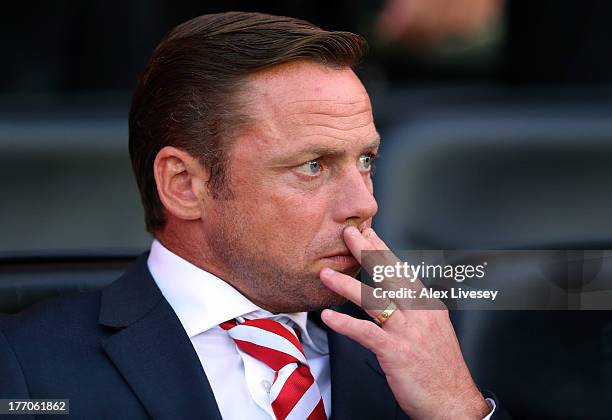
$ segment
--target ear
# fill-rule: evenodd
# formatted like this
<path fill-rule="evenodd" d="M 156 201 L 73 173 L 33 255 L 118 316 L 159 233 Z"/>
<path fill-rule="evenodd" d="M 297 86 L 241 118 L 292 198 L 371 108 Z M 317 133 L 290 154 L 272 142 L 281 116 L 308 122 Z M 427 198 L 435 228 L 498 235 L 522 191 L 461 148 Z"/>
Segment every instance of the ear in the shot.
<path fill-rule="evenodd" d="M 187 220 L 196 220 L 204 217 L 205 198 L 207 194 L 206 183 L 208 179 L 208 173 L 198 160 L 185 151 L 171 146 L 166 146 L 159 151 L 154 162 L 154 175 L 159 196 L 161 201 L 167 212 L 180 219 Z"/>

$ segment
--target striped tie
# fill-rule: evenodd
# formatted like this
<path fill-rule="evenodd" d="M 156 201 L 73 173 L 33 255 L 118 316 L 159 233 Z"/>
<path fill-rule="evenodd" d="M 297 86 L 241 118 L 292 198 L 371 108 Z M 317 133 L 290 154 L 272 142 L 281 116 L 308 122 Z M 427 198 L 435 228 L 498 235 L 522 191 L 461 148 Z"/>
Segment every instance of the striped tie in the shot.
<path fill-rule="evenodd" d="M 321 394 L 308 366 L 303 350 L 295 331 L 274 320 L 268 319 L 255 319 L 239 324 L 234 320 L 223 322 L 220 327 L 227 331 L 239 349 L 264 363 L 276 372 L 273 384 L 270 390 L 270 400 L 273 411 L 278 420 L 293 419 L 327 420 Z"/>

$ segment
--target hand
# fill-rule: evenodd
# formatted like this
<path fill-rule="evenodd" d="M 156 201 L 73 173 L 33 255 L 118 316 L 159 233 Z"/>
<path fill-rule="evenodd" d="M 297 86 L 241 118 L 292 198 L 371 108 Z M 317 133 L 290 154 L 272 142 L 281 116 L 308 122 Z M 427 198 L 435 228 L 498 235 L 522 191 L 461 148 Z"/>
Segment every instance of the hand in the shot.
<path fill-rule="evenodd" d="M 423 418 L 466 418 L 482 419 L 490 412 L 488 405 L 474 383 L 461 353 L 458 341 L 446 309 L 428 310 L 397 309 L 381 328 L 373 322 L 356 319 L 344 314 L 327 309 L 322 312 L 322 319 L 331 329 L 352 339 L 375 353 L 395 398 L 404 412 L 414 419 Z M 328 288 L 361 306 L 361 283 L 352 277 L 328 268 L 320 272 L 321 280 Z M 355 227 L 347 227 L 343 233 L 345 242 L 353 255 L 361 263 L 361 250 L 389 250 L 373 229 L 368 228 L 361 232 Z M 374 318 L 382 311 L 365 309 L 367 313 Z"/>

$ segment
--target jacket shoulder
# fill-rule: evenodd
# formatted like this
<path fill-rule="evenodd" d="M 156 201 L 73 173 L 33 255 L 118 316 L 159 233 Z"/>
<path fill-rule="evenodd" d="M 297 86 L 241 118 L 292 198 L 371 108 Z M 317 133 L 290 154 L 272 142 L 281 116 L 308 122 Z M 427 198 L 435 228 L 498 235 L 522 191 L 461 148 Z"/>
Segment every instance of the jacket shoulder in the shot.
<path fill-rule="evenodd" d="M 98 325 L 98 320 L 100 305 L 100 291 L 78 293 L 57 297 L 33 305 L 16 314 L 0 315 L 0 330 L 6 342 L 15 354 L 34 357 L 60 350 L 83 347 L 90 343 L 97 342 L 101 335 L 105 335 L 103 326 Z"/>

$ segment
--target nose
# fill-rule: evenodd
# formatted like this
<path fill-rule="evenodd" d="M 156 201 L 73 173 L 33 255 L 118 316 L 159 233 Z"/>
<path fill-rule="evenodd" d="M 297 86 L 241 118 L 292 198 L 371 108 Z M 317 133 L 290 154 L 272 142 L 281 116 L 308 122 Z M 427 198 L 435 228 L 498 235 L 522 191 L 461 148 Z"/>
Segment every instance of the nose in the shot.
<path fill-rule="evenodd" d="M 361 172 L 356 168 L 347 172 L 338 185 L 336 196 L 334 218 L 337 223 L 345 224 L 347 221 L 351 221 L 353 225 L 358 226 L 363 222 L 373 217 L 378 210 L 378 206 L 373 194 L 373 188 L 370 176 Z"/>

